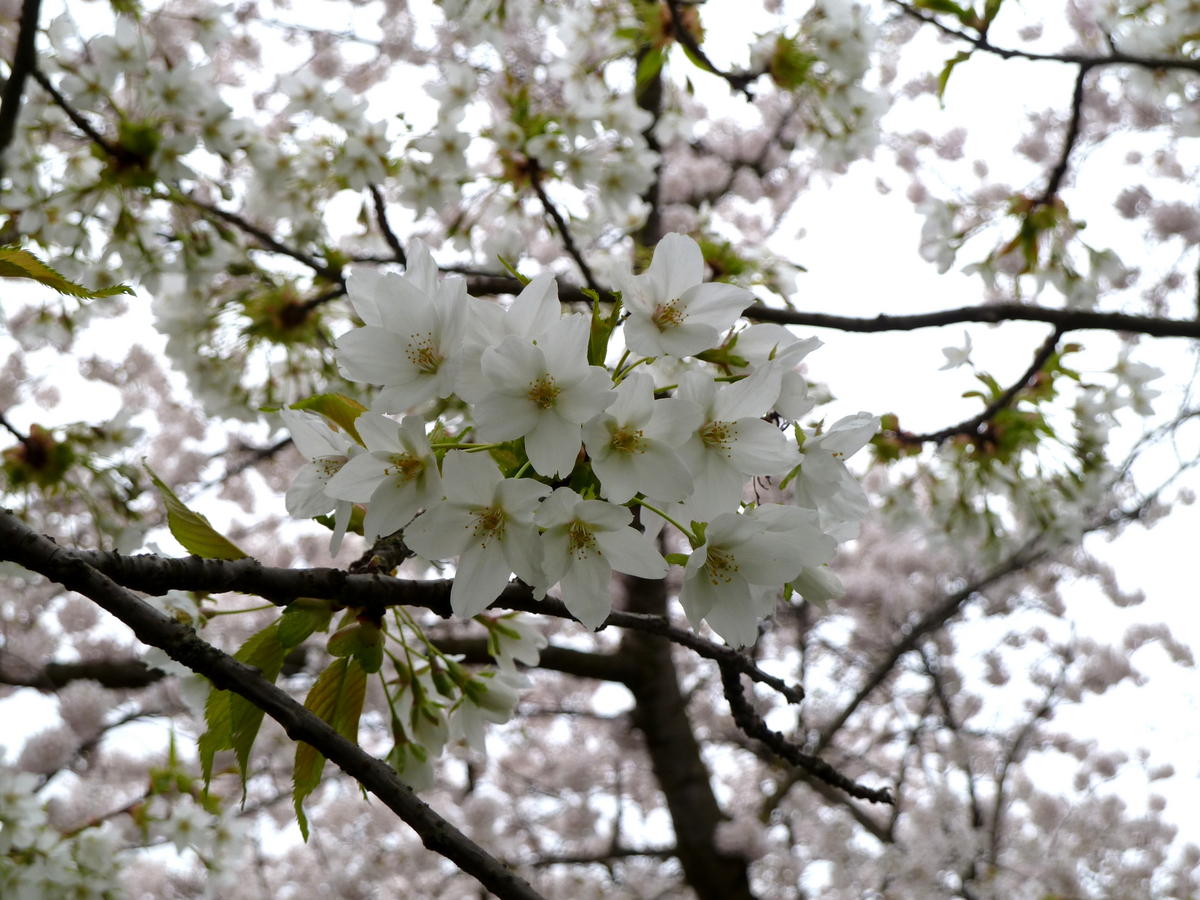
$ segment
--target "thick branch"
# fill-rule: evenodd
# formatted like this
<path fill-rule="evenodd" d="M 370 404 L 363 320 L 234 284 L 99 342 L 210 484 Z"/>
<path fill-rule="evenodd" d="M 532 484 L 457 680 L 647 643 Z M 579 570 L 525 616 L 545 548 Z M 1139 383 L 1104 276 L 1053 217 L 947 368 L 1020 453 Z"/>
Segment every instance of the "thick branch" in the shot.
<path fill-rule="evenodd" d="M 578 677 L 621 683 L 629 683 L 636 675 L 637 667 L 620 654 L 596 653 L 575 650 L 564 647 L 549 645 L 541 649 L 536 668 L 560 672 Z M 432 637 L 433 644 L 442 652 L 463 655 L 465 663 L 486 664 L 493 660 L 488 650 L 486 638 L 466 638 Z"/>
<path fill-rule="evenodd" d="M 31 74 L 36 62 L 36 36 L 41 0 L 23 0 L 14 57 L 0 97 L 0 177 L 4 176 L 4 153 L 13 141 L 27 77 Z"/>
<path fill-rule="evenodd" d="M 67 663 L 49 662 L 39 668 L 22 661 L 10 662 L 11 655 L 0 649 L 0 684 L 22 687 L 30 687 L 49 692 L 55 691 L 74 681 L 81 680 L 92 680 L 107 688 L 118 689 L 133 689 L 142 688 L 154 683 L 164 677 L 163 672 L 148 667 L 138 659 L 101 659 Z"/>
<path fill-rule="evenodd" d="M 238 693 L 280 723 L 291 739 L 309 743 L 383 801 L 420 836 L 425 846 L 450 860 L 500 897 L 538 900 L 541 895 L 418 798 L 389 767 L 337 733 L 332 727 L 259 675 L 258 670 L 241 663 L 202 640 L 195 633 L 149 606 L 76 556 L 64 552 L 51 541 L 31 530 L 11 513 L 0 510 L 0 559 L 13 561 L 89 598 L 130 627 L 141 641 L 164 650 L 172 658 L 210 679 L 216 687 Z"/>
<path fill-rule="evenodd" d="M 721 854 L 716 843 L 716 830 L 724 817 L 712 789 L 709 772 L 703 760 L 672 657 L 670 644 L 658 637 L 630 631 L 622 636 L 621 651 L 638 665 L 639 675 L 629 686 L 634 698 L 633 722 L 644 737 L 654 774 L 662 791 L 672 821 L 679 858 L 686 880 L 701 900 L 753 900 L 745 859 Z M 666 610 L 667 597 L 664 582 L 625 577 L 629 606 L 644 613 L 660 614 Z"/>
<path fill-rule="evenodd" d="M 333 600 L 346 607 L 384 607 L 400 605 L 426 608 L 447 619 L 452 615 L 450 600 L 451 580 L 413 581 L 376 574 L 353 575 L 332 568 L 288 569 L 265 567 L 251 558 L 230 561 L 195 558 L 171 559 L 149 555 L 125 556 L 111 551 L 65 551 L 129 588 L 159 595 L 173 589 L 218 593 L 232 591 L 253 594 L 283 607 L 299 596 Z M 672 626 L 665 617 L 616 611 L 612 612 L 602 627 L 619 627 L 664 637 L 706 658 L 729 665 L 756 681 L 772 688 L 793 703 L 803 698 L 802 688 L 765 673 L 743 654 L 729 647 L 713 643 L 686 630 Z M 512 582 L 491 607 L 499 609 L 510 609 L 568 619 L 574 618 L 560 601 L 550 597 L 537 601 L 529 588 Z"/>
<path fill-rule="evenodd" d="M 1150 336 L 1200 338 L 1200 321 L 1069 309 L 1050 308 L 1014 303 L 1005 303 L 964 307 L 911 315 L 881 315 L 871 318 L 860 318 L 775 308 L 756 304 L 745 310 L 744 317 L 759 321 L 810 326 L 859 333 L 875 333 L 893 331 L 907 331 L 967 322 L 996 323 L 1007 321 L 1037 321 L 1055 325 L 1063 332 L 1079 330 L 1100 330 L 1146 334 Z"/>

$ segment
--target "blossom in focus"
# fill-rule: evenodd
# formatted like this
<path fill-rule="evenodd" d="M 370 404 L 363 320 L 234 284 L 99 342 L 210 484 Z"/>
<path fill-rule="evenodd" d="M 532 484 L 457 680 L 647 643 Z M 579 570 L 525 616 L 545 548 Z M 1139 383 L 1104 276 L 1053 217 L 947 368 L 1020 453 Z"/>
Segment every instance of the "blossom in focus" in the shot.
<path fill-rule="evenodd" d="M 458 558 L 450 603 L 455 614 L 468 619 L 482 612 L 502 593 L 512 572 L 531 585 L 542 583 L 541 548 L 533 518 L 538 502 L 552 489 L 530 478 L 505 478 L 495 463 L 486 453 L 448 452 L 443 463 L 444 500 L 430 508 L 406 529 L 405 542 L 416 552 L 429 559 Z"/>
<path fill-rule="evenodd" d="M 734 285 L 722 283 L 703 283 L 704 259 L 698 244 L 688 236 L 673 233 L 665 235 L 655 248 L 651 264 L 644 274 L 621 278 L 622 298 L 629 315 L 624 330 L 625 343 L 631 351 L 647 356 L 671 355 L 679 357 L 693 355 L 717 345 L 720 334 L 731 327 L 738 316 L 755 299 L 750 292 Z"/>
<path fill-rule="evenodd" d="M 482 355 L 483 374 L 493 383 L 493 389 L 473 410 L 480 434 L 489 440 L 505 441 L 523 437 L 528 458 L 538 474 L 554 477 L 571 472 L 582 443 L 582 424 L 608 407 L 616 399 L 606 370 L 587 364 L 588 320 L 581 316 L 564 316 L 534 342 L 513 335 Z"/>
<path fill-rule="evenodd" d="M 609 583 L 613 570 L 644 578 L 663 578 L 669 567 L 647 536 L 630 527 L 632 516 L 628 509 L 605 501 L 584 499 L 572 489 L 562 486 L 543 502 L 535 517 L 537 524 L 546 531 L 542 534 L 544 575 L 547 586 L 560 583 L 562 600 L 572 614 L 591 630 L 604 622 L 611 611 Z"/>
<path fill-rule="evenodd" d="M 368 449 L 344 465 L 329 481 L 327 491 L 341 500 L 368 504 L 363 526 L 365 539 L 371 541 L 405 527 L 421 509 L 441 498 L 441 481 L 437 465 L 420 417 L 408 416 L 399 423 L 381 414 L 368 412 L 356 419 L 356 427 Z"/>
<path fill-rule="evenodd" d="M 686 375 L 673 402 L 692 403 L 702 411 L 700 424 L 680 448 L 680 455 L 691 471 L 697 488 L 687 503 L 690 517 L 703 520 L 737 508 L 748 477 L 783 474 L 794 466 L 798 458 L 795 448 L 775 426 L 759 417 L 768 411 L 778 396 L 782 372 L 777 368 L 768 366 L 737 382 L 718 386 L 712 378 L 698 372 Z"/>
<path fill-rule="evenodd" d="M 815 511 L 768 503 L 743 513 L 723 513 L 706 527 L 705 542 L 692 553 L 686 565 L 680 599 L 690 621 L 697 626 L 702 619 L 732 646 L 747 646 L 756 640 L 758 621 L 771 613 L 784 585 L 796 577 L 804 567 L 817 567 L 831 560 L 837 543 L 820 529 Z"/>
<path fill-rule="evenodd" d="M 639 492 L 664 501 L 682 501 L 692 492 L 692 476 L 673 448 L 682 444 L 700 424 L 701 412 L 695 405 L 655 401 L 653 379 L 648 375 L 637 372 L 625 378 L 616 389 L 617 400 L 603 413 L 584 425 L 583 436 L 593 470 L 600 482 L 603 496 L 615 504 L 625 503 Z"/>
<path fill-rule="evenodd" d="M 458 355 L 467 320 L 467 297 L 465 281 L 456 275 L 437 282 L 429 251 L 418 243 L 413 247 L 409 270 L 404 276 L 358 273 L 348 281 L 349 298 L 364 326 L 343 334 L 337 341 L 336 356 L 343 375 L 350 380 L 383 386 L 372 407 L 379 412 L 403 412 L 433 398 L 444 398 L 453 394 L 461 361 Z"/>

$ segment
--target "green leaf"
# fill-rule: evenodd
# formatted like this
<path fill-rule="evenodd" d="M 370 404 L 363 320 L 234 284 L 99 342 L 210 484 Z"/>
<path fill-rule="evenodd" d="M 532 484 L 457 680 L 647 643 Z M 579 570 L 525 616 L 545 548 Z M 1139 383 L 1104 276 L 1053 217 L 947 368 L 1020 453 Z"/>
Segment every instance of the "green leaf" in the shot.
<path fill-rule="evenodd" d="M 939 101 L 944 104 L 944 94 L 950 77 L 955 67 L 959 64 L 967 60 L 971 57 L 971 53 L 967 51 L 959 51 L 956 55 L 947 61 L 938 77 L 936 95 Z"/>
<path fill-rule="evenodd" d="M 198 741 L 198 749 L 206 790 L 211 780 L 213 758 L 218 751 L 232 748 L 231 726 L 229 700 L 230 692 L 221 690 L 212 690 L 209 694 L 205 706 L 204 716 L 207 728 Z"/>
<path fill-rule="evenodd" d="M 365 696 L 367 674 L 357 662 L 348 658 L 339 658 L 320 674 L 307 695 L 304 706 L 349 741 L 357 743 L 358 724 Z M 303 810 L 303 800 L 318 786 L 326 759 L 317 749 L 304 742 L 297 742 L 293 773 L 293 800 L 299 826 L 304 840 L 308 840 L 308 825 Z"/>
<path fill-rule="evenodd" d="M 167 510 L 168 527 L 175 538 L 189 553 L 205 558 L 230 560 L 246 558 L 247 554 L 213 528 L 206 517 L 190 510 L 147 465 L 146 470 L 162 496 Z"/>
<path fill-rule="evenodd" d="M 636 89 L 640 90 L 659 74 L 666 59 L 662 47 L 653 47 L 644 54 L 638 62 L 636 74 Z"/>
<path fill-rule="evenodd" d="M 356 429 L 354 424 L 357 419 L 367 408 L 356 400 L 341 394 L 328 393 L 313 396 L 292 404 L 290 408 L 318 413 L 340 427 L 358 443 L 365 446 Z"/>
<path fill-rule="evenodd" d="M 327 651 L 334 657 L 354 657 L 367 673 L 377 672 L 382 665 L 383 647 L 383 634 L 380 628 L 371 621 L 360 620 L 339 629 L 331 636 L 327 644 Z"/>
<path fill-rule="evenodd" d="M 312 598 L 298 598 L 287 606 L 278 623 L 278 637 L 280 642 L 287 650 L 297 646 L 315 632 L 327 630 L 332 616 L 332 610 L 327 600 Z"/>
<path fill-rule="evenodd" d="M 949 13 L 964 21 L 971 15 L 973 11 L 968 10 L 951 0 L 915 0 L 914 5 L 917 9 L 923 9 L 935 12 Z"/>
<path fill-rule="evenodd" d="M 237 756 L 242 782 L 244 802 L 250 752 L 263 718 L 264 712 L 240 695 L 231 693 L 229 697 L 230 743 Z M 234 655 L 236 659 L 259 670 L 263 677 L 273 683 L 278 676 L 288 649 L 283 645 L 278 636 L 278 621 L 273 623 L 250 637 Z"/>
<path fill-rule="evenodd" d="M 31 253 L 13 246 L 2 246 L 0 250 L 0 277 L 27 279 L 41 283 L 60 293 L 82 299 L 96 299 L 121 294 L 133 294 L 133 290 L 128 286 L 120 284 L 92 291 L 66 278 Z"/>

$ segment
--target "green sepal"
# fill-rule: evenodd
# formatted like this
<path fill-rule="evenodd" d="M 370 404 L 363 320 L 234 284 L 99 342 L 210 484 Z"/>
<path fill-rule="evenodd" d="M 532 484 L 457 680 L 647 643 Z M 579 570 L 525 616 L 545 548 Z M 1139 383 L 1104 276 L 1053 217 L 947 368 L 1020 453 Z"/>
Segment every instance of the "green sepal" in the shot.
<path fill-rule="evenodd" d="M 205 558 L 231 560 L 246 558 L 247 554 L 213 528 L 206 517 L 189 509 L 167 485 L 146 465 L 146 470 L 163 498 L 167 511 L 167 521 L 169 529 L 178 542 L 190 553 Z"/>
<path fill-rule="evenodd" d="M 356 400 L 339 393 L 327 393 L 313 396 L 291 404 L 290 409 L 310 411 L 317 413 L 334 423 L 348 434 L 360 445 L 365 446 L 354 424 L 357 418 L 368 409 Z"/>

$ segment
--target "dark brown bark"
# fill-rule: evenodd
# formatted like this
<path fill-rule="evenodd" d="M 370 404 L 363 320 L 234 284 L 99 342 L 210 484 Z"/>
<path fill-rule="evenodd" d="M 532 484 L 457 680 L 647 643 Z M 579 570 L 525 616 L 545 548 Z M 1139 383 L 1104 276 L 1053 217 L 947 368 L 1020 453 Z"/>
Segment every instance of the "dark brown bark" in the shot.
<path fill-rule="evenodd" d="M 748 900 L 752 897 L 745 858 L 722 855 L 716 843 L 716 829 L 724 818 L 711 787 L 710 775 L 702 759 L 673 661 L 670 641 L 647 633 L 626 632 L 621 643 L 621 652 L 638 666 L 638 675 L 628 684 L 635 700 L 634 723 L 644 737 L 652 768 L 666 801 L 676 835 L 677 855 L 684 870 L 685 879 L 701 900 Z M 660 616 L 665 614 L 667 598 L 664 582 L 625 578 L 630 611 Z"/>

